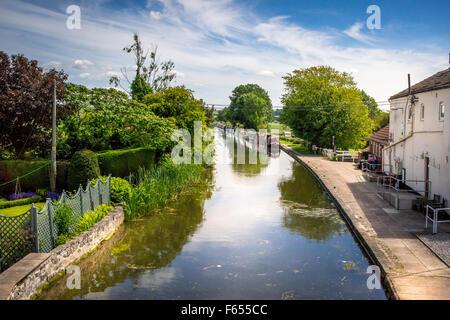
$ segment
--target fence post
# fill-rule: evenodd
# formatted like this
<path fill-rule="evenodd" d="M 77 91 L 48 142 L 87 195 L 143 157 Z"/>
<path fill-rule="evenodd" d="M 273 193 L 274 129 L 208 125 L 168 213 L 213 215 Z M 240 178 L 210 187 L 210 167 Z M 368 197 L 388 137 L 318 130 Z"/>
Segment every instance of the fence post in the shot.
<path fill-rule="evenodd" d="M 49 224 L 50 237 L 52 248 L 52 250 L 55 246 L 55 240 L 53 232 L 53 217 L 52 212 L 53 208 L 53 204 L 51 204 L 51 199 L 49 198 L 47 198 L 47 208 Z M 63 198 L 64 196 L 64 191 L 63 193 Z"/>
<path fill-rule="evenodd" d="M 34 247 L 33 252 L 39 252 L 39 238 L 37 226 L 37 209 L 34 205 L 34 202 L 31 207 L 30 213 L 31 215 L 31 227 L 34 238 Z"/>
<path fill-rule="evenodd" d="M 101 185 L 102 183 L 99 177 L 97 180 L 97 184 L 99 199 L 99 205 L 101 205 L 103 203 L 102 198 Z"/>
<path fill-rule="evenodd" d="M 81 215 L 79 216 L 83 216 L 84 212 L 83 207 L 83 191 L 81 183 L 79 187 L 80 201 L 80 207 Z"/>
<path fill-rule="evenodd" d="M 94 204 L 92 198 L 91 184 L 89 180 L 88 182 L 88 185 L 89 197 L 91 209 L 93 212 L 94 208 Z"/>
<path fill-rule="evenodd" d="M 108 179 L 108 184 L 109 182 L 108 189 L 108 205 L 110 204 L 111 200 L 111 174 L 109 174 Z"/>

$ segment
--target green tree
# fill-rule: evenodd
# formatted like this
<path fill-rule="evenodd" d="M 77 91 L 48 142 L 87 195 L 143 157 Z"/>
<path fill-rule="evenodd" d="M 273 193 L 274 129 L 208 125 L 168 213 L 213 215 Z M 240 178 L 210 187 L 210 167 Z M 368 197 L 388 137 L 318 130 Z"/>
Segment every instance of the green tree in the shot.
<path fill-rule="evenodd" d="M 107 89 L 99 88 L 89 89 L 81 85 L 67 84 L 65 102 L 75 107 L 76 112 L 62 122 L 58 129 L 60 141 L 58 149 L 62 158 L 69 158 L 76 151 L 84 149 L 99 151 L 132 147 L 151 147 L 163 150 L 169 147 L 174 143 L 169 139 L 175 127 L 174 121 L 156 116 L 146 105 L 129 98 L 126 93 L 113 89 Z"/>
<path fill-rule="evenodd" d="M 203 101 L 195 99 L 192 91 L 182 86 L 178 86 L 176 87 L 170 87 L 145 96 L 143 101 L 153 113 L 160 117 L 170 119 L 174 122 L 177 128 L 183 128 L 189 130 L 193 135 L 194 129 L 194 121 L 201 121 L 206 129 L 206 121 Z"/>
<path fill-rule="evenodd" d="M 272 119 L 272 113 L 273 113 L 271 101 L 267 91 L 266 91 L 258 85 L 254 84 L 239 85 L 234 89 L 230 98 L 230 106 L 226 111 L 222 111 L 220 117 L 225 116 L 227 120 L 231 121 L 235 125 L 239 123 L 248 128 L 258 129 L 267 125 Z"/>
<path fill-rule="evenodd" d="M 145 95 L 155 91 L 162 90 L 168 88 L 170 84 L 176 77 L 174 62 L 170 60 L 159 62 L 158 52 L 157 54 L 158 47 L 154 45 L 149 56 L 147 51 L 145 50 L 137 33 L 133 34 L 133 43 L 122 50 L 126 52 L 134 55 L 136 68 L 136 72 L 134 80 L 130 81 L 127 72 L 127 68 L 125 67 L 121 69 L 122 77 L 127 81 L 131 88 L 131 92 L 130 93 L 134 99 L 141 100 Z M 109 79 L 110 84 L 114 84 L 116 87 L 121 86 L 124 90 L 128 90 L 121 85 L 121 79 L 117 76 L 113 76 Z M 146 64 L 147 59 L 149 59 L 149 63 Z"/>
<path fill-rule="evenodd" d="M 369 112 L 368 117 L 374 121 L 374 124 L 373 131 L 376 131 L 385 126 L 389 123 L 389 113 L 385 112 L 378 108 L 378 106 L 374 98 L 368 95 L 365 91 L 361 90 L 360 92 L 361 92 L 362 99 L 364 103 L 367 107 Z"/>
<path fill-rule="evenodd" d="M 372 132 L 373 121 L 369 117 L 369 111 L 362 99 L 361 93 L 351 75 L 345 72 L 340 72 L 328 66 L 318 66 L 305 69 L 295 70 L 284 77 L 285 93 L 282 98 L 284 106 L 280 118 L 282 122 L 290 126 L 297 136 L 314 144 L 324 147 L 331 146 L 332 136 L 335 136 L 336 147 L 345 149 L 354 148 L 360 148 L 364 146 L 367 138 Z"/>
<path fill-rule="evenodd" d="M 134 100 L 141 101 L 145 95 L 152 93 L 153 91 L 152 87 L 148 84 L 145 81 L 142 76 L 136 76 L 136 77 L 131 84 L 131 95 Z"/>

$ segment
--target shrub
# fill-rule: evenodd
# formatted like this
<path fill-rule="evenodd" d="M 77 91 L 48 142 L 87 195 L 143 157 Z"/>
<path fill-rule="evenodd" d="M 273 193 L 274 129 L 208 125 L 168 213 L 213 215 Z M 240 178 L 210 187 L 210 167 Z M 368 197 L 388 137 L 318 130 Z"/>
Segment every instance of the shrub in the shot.
<path fill-rule="evenodd" d="M 131 187 L 130 183 L 126 180 L 121 178 L 115 177 L 111 177 L 111 202 L 114 203 L 119 203 L 126 202 L 129 198 L 131 194 Z M 100 177 L 101 181 L 106 181 L 108 177 L 104 176 Z M 97 180 L 98 179 L 92 179 L 90 184 L 95 184 Z"/>
<path fill-rule="evenodd" d="M 131 149 L 116 150 L 99 153 L 97 153 L 98 162 L 102 173 L 105 175 L 110 174 L 116 177 L 125 177 L 134 172 L 137 172 L 140 167 L 144 167 L 146 168 L 156 163 L 159 159 L 161 152 L 151 148 L 137 148 Z"/>
<path fill-rule="evenodd" d="M 76 219 L 73 213 L 71 208 L 66 204 L 62 203 L 58 204 L 58 205 L 56 209 L 54 218 L 54 222 L 58 228 L 58 234 L 61 235 L 61 234 L 66 235 L 70 234 L 70 228 L 76 223 Z"/>
<path fill-rule="evenodd" d="M 37 188 L 36 190 L 36 194 L 42 197 L 46 197 L 46 194 L 47 196 L 49 192 L 47 188 Z"/>
<path fill-rule="evenodd" d="M 40 202 L 42 199 L 43 198 L 39 196 L 35 196 L 35 197 L 28 198 L 17 200 L 12 201 L 8 201 L 0 202 L 0 209 L 8 208 L 12 207 L 25 205 L 28 204 Z"/>
<path fill-rule="evenodd" d="M 64 234 L 60 234 L 55 240 L 55 245 L 58 246 L 65 244 L 67 242 L 73 238 L 73 236 L 71 235 Z"/>
<path fill-rule="evenodd" d="M 114 207 L 112 206 L 106 206 L 105 204 L 101 204 L 97 209 L 93 211 L 87 212 L 78 222 L 75 228 L 75 235 L 78 235 L 83 232 L 89 229 L 96 223 L 106 216 L 110 211 L 114 209 Z"/>
<path fill-rule="evenodd" d="M 68 188 L 71 190 L 76 190 L 80 185 L 84 185 L 88 180 L 100 175 L 100 171 L 98 163 L 97 157 L 94 152 L 87 150 L 83 150 L 75 153 L 72 157 L 68 172 Z"/>

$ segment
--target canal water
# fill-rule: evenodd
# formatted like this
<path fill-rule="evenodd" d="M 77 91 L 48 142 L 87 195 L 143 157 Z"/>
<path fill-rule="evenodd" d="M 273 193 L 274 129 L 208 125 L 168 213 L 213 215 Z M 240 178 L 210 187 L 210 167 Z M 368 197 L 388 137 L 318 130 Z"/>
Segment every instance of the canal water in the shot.
<path fill-rule="evenodd" d="M 108 240 L 102 243 L 97 250 L 79 263 L 81 274 L 81 289 L 67 289 L 68 275 L 64 275 L 43 290 L 38 299 L 387 299 L 383 289 L 368 289 L 366 284 L 369 276 L 366 272 L 370 264 L 330 200 L 308 171 L 283 152 L 267 161 L 251 164 L 234 164 L 236 143 L 232 138 L 226 138 L 216 130 L 216 166 L 212 169 L 205 171 L 204 183 L 193 188 L 150 217 L 126 223 Z"/>

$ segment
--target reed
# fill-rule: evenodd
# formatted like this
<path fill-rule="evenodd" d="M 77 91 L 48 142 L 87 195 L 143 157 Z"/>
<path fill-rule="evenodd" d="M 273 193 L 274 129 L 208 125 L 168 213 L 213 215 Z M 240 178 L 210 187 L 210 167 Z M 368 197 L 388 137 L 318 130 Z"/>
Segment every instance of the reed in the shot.
<path fill-rule="evenodd" d="M 125 205 L 125 220 L 131 220 L 143 216 L 151 214 L 158 208 L 165 205 L 169 200 L 174 198 L 180 193 L 188 189 L 190 185 L 200 182 L 203 165 L 187 164 L 182 164 L 178 165 L 174 164 L 170 158 L 165 158 L 157 164 L 147 169 L 140 169 L 137 174 L 137 178 L 129 199 Z"/>

